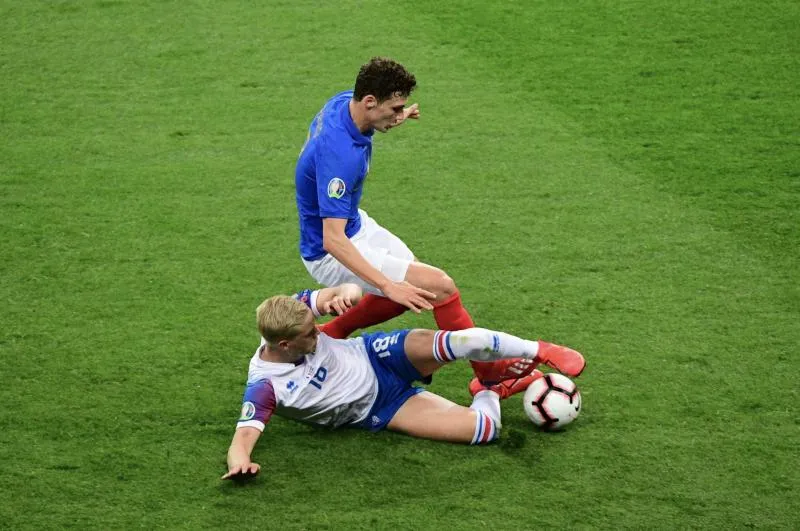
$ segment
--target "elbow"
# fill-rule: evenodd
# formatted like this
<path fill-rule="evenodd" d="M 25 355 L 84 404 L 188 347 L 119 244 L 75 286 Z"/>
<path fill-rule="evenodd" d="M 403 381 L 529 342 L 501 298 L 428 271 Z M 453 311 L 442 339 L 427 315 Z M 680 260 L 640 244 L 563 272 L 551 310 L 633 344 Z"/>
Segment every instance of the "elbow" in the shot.
<path fill-rule="evenodd" d="M 333 252 L 338 246 L 338 240 L 335 236 L 328 234 L 324 234 L 322 244 L 324 250 L 329 253 L 333 254 Z"/>
<path fill-rule="evenodd" d="M 333 254 L 342 248 L 343 242 L 347 238 L 344 230 L 344 226 L 340 227 L 334 224 L 324 223 L 323 225 L 322 238 L 322 245 L 324 250 L 329 253 Z"/>

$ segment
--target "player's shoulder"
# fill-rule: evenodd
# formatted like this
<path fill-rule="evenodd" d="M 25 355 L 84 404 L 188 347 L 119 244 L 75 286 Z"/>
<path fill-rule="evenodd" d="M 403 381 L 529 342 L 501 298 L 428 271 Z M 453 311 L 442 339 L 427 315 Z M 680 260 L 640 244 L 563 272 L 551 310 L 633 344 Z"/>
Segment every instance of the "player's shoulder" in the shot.
<path fill-rule="evenodd" d="M 350 350 L 364 345 L 364 341 L 360 336 L 345 338 L 335 338 L 330 336 L 323 332 L 319 333 L 317 347 L 317 354 L 324 353 L 335 352 L 341 350 Z"/>
<path fill-rule="evenodd" d="M 338 93 L 331 97 L 326 105 L 332 104 L 338 107 L 345 103 L 349 102 L 352 98 L 354 93 L 353 90 L 346 90 Z"/>
<path fill-rule="evenodd" d="M 270 385 L 272 384 L 257 384 L 261 381 L 268 381 L 270 382 L 277 381 L 284 377 L 291 375 L 296 368 L 292 363 L 279 363 L 266 361 L 262 360 L 257 352 L 251 359 L 249 366 L 248 373 L 247 385 Z"/>
<path fill-rule="evenodd" d="M 260 375 L 248 379 L 246 386 L 249 389 L 254 389 L 263 390 L 272 393 L 274 390 L 274 385 L 273 378 L 268 375 Z"/>
<path fill-rule="evenodd" d="M 320 137 L 324 140 L 330 142 L 342 138 L 346 138 L 348 133 L 345 124 L 345 107 L 347 107 L 353 95 L 353 91 L 344 91 L 335 95 L 328 100 L 325 105 L 322 112 L 324 125 L 320 131 Z"/>

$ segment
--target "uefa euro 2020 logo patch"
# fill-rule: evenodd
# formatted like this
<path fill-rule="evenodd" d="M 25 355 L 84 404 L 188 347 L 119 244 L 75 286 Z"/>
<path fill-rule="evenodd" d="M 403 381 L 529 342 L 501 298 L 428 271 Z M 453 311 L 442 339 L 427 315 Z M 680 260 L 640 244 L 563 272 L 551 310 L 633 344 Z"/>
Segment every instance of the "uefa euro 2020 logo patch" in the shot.
<path fill-rule="evenodd" d="M 327 189 L 328 197 L 336 199 L 340 199 L 345 194 L 346 188 L 345 182 L 341 178 L 335 177 L 329 181 Z"/>
<path fill-rule="evenodd" d="M 252 402 L 248 401 L 243 403 L 241 412 L 241 416 L 239 421 L 244 421 L 251 420 L 255 415 L 256 410 L 255 406 Z"/>

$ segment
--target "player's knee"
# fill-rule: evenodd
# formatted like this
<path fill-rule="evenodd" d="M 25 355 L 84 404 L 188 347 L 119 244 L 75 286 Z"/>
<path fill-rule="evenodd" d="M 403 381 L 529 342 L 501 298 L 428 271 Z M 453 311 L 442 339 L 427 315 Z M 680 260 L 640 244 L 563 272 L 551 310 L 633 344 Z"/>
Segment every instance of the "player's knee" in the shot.
<path fill-rule="evenodd" d="M 457 287 L 453 279 L 447 275 L 444 271 L 439 270 L 434 278 L 430 291 L 432 291 L 436 294 L 438 299 L 442 300 L 448 298 L 457 292 Z"/>
<path fill-rule="evenodd" d="M 493 419 L 488 415 L 480 411 L 477 411 L 477 417 L 476 421 L 475 432 L 471 441 L 470 444 L 473 445 L 487 444 L 494 441 L 499 437 L 500 431 L 500 424 Z"/>

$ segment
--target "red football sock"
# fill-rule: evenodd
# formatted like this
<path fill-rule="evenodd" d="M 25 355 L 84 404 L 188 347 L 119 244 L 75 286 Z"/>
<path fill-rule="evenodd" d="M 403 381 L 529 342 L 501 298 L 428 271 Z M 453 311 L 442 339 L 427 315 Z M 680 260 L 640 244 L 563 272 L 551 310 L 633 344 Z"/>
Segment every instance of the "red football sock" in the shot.
<path fill-rule="evenodd" d="M 434 317 L 439 329 L 451 331 L 454 330 L 461 330 L 474 327 L 474 323 L 471 317 L 463 305 L 460 297 L 460 293 L 457 291 L 446 299 L 434 305 Z M 484 362 L 470 361 L 474 372 L 479 378 L 492 366 L 494 362 Z"/>
<path fill-rule="evenodd" d="M 342 315 L 319 327 L 320 331 L 333 338 L 342 339 L 347 337 L 356 330 L 369 327 L 389 320 L 400 315 L 406 311 L 406 307 L 385 297 L 367 293 L 357 304 Z"/>
<path fill-rule="evenodd" d="M 460 294 L 457 290 L 453 295 L 442 301 L 435 303 L 433 312 L 436 323 L 439 329 L 451 331 L 456 330 L 461 330 L 474 327 L 474 324 L 469 314 L 462 304 Z"/>

